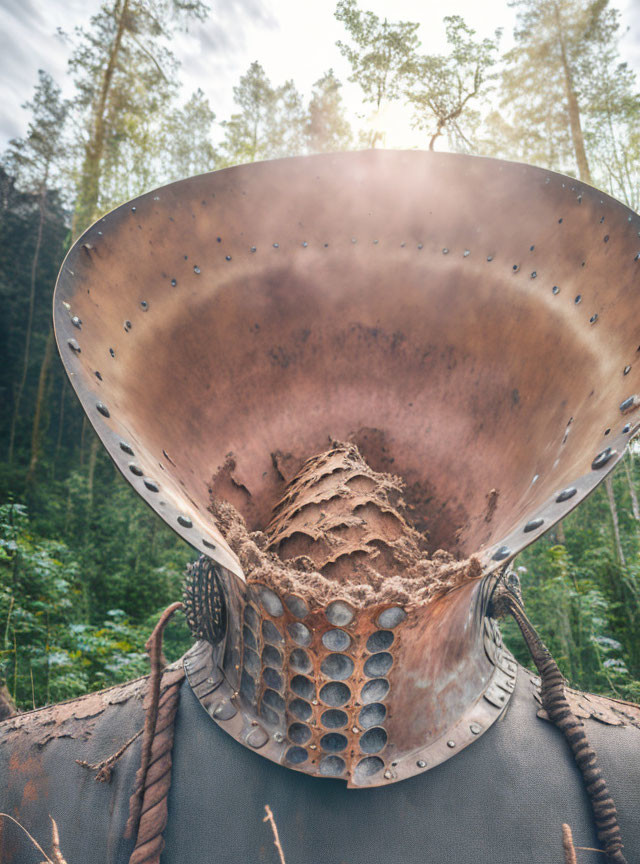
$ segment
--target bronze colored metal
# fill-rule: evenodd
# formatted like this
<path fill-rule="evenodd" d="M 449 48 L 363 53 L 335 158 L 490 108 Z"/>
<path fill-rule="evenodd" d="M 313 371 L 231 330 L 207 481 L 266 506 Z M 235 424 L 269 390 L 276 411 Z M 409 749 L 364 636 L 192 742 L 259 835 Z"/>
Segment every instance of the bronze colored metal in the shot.
<path fill-rule="evenodd" d="M 640 425 L 639 337 L 636 321 L 640 280 L 640 217 L 598 190 L 543 169 L 459 155 L 376 151 L 310 157 L 247 165 L 185 180 L 143 196 L 100 219 L 73 247 L 63 265 L 54 297 L 55 332 L 65 367 L 88 416 L 123 475 L 174 530 L 220 566 L 227 614 L 227 633 L 218 648 L 201 641 L 188 669 L 191 685 L 217 721 L 247 745 L 287 765 L 292 678 L 285 663 L 282 696 L 288 706 L 277 719 L 263 709 L 264 664 L 247 680 L 247 641 L 241 636 L 247 604 L 277 627 L 276 616 L 260 605 L 207 508 L 212 493 L 235 504 L 251 529 L 264 529 L 285 487 L 284 467 L 325 451 L 330 440 L 354 441 L 372 469 L 401 475 L 417 529 L 428 531 L 431 547 L 481 559 L 484 576 L 421 610 L 405 608 L 391 669 L 383 768 L 368 777 L 357 776 L 361 731 L 350 733 L 344 775 L 353 786 L 392 782 L 447 759 L 491 724 L 507 703 L 515 669 L 487 615 L 490 576 L 572 510 L 612 470 Z M 366 648 L 378 610 L 360 609 L 350 626 L 354 684 L 350 723 L 360 707 Z M 327 609 L 311 613 L 313 680 L 320 705 Z M 293 645 L 287 637 L 282 647 L 288 664 Z"/>
<path fill-rule="evenodd" d="M 265 586 L 226 579 L 227 599 L 232 598 L 228 632 L 224 645 L 199 641 L 185 659 L 185 671 L 195 694 L 211 717 L 229 734 L 267 758 L 313 776 L 341 778 L 353 787 L 385 785 L 421 773 L 454 756 L 486 731 L 504 710 L 515 687 L 517 664 L 502 642 L 497 624 L 485 616 L 491 581 L 481 578 L 424 606 L 402 608 L 388 603 L 359 609 L 339 600 L 315 611 L 305 611 Z"/>
<path fill-rule="evenodd" d="M 408 482 L 408 499 L 435 546 L 466 555 L 479 552 L 489 570 L 501 565 L 572 510 L 616 464 L 637 424 L 635 393 L 640 390 L 636 307 L 640 277 L 640 219 L 626 207 L 591 187 L 542 169 L 464 156 L 425 153 L 377 151 L 283 160 L 237 167 L 173 184 L 114 210 L 89 229 L 66 256 L 54 298 L 56 336 L 65 367 L 88 415 L 122 473 L 153 508 L 190 543 L 242 578 L 237 562 L 207 512 L 209 480 L 231 451 L 236 465 L 219 491 L 240 508 L 252 528 L 265 525 L 282 484 L 270 455 L 281 450 L 305 457 L 323 451 L 329 437 L 355 440 L 374 471 L 392 469 Z M 487 495 L 498 493 L 492 519 L 486 522 Z M 591 464 L 608 447 L 611 458 L 600 468 Z M 537 527 L 524 531 L 533 519 L 545 520 Z M 578 491 L 558 502 L 564 489 Z"/>

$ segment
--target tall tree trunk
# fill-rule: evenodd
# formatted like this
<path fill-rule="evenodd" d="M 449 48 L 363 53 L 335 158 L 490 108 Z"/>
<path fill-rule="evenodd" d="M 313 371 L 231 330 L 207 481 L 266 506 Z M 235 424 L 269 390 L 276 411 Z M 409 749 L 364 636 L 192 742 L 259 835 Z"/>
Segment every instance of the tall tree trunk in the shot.
<path fill-rule="evenodd" d="M 556 2 L 554 9 L 560 53 L 568 105 L 569 122 L 578 171 L 580 179 L 587 183 L 591 183 L 591 176 L 585 149 L 584 140 L 581 124 L 580 109 L 573 81 L 573 77 L 567 55 L 563 24 L 561 20 L 559 7 Z"/>
<path fill-rule="evenodd" d="M 0 687 L 0 722 L 18 713 L 17 707 L 6 685 L 2 684 Z M 2 850 L 0 847 L 0 853 Z"/>
<path fill-rule="evenodd" d="M 104 152 L 106 129 L 105 124 L 108 101 L 125 28 L 129 0 L 115 0 L 112 16 L 116 22 L 116 32 L 109 53 L 98 97 L 94 107 L 89 137 L 85 145 L 85 153 L 81 173 L 77 199 L 72 222 L 72 232 L 75 239 L 97 216 L 97 208 L 100 191 L 101 164 Z"/>
<path fill-rule="evenodd" d="M 631 499 L 633 516 L 636 521 L 640 521 L 640 508 L 636 491 L 634 486 L 629 461 L 633 457 L 629 454 L 623 458 L 624 466 L 629 488 L 630 497 Z"/>
<path fill-rule="evenodd" d="M 32 430 L 31 455 L 27 478 L 27 485 L 30 485 L 33 481 L 40 454 L 41 442 L 41 427 L 45 398 L 47 380 L 54 353 L 54 341 L 52 328 L 50 328 L 48 334 L 43 358 L 40 369 Z"/>
<path fill-rule="evenodd" d="M 25 337 L 23 361 L 21 375 L 16 392 L 10 432 L 8 456 L 8 464 L 12 465 L 13 459 L 16 427 L 20 414 L 20 408 L 26 382 L 29 364 L 35 300 L 36 279 L 42 240 L 45 211 L 46 188 L 45 181 L 41 186 L 39 198 L 39 216 L 35 247 L 31 265 L 29 305 Z"/>
<path fill-rule="evenodd" d="M 617 507 L 614 494 L 611 473 L 605 478 L 605 486 L 609 505 L 611 513 L 614 536 L 617 554 L 620 564 L 624 567 L 626 564 L 621 542 Z"/>

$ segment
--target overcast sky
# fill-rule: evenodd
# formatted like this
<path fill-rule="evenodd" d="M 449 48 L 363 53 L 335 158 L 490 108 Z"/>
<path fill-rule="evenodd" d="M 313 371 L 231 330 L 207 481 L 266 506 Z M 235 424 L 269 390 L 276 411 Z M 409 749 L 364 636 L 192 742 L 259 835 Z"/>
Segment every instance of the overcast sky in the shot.
<path fill-rule="evenodd" d="M 232 89 L 251 62 L 258 59 L 275 85 L 291 77 L 307 97 L 313 83 L 331 66 L 345 85 L 343 94 L 350 113 L 363 112 L 358 88 L 347 83 L 349 70 L 334 43 L 345 35 L 343 28 L 334 18 L 335 0 L 209 0 L 211 14 L 205 23 L 192 26 L 189 33 L 180 35 L 172 46 L 181 63 L 185 98 L 199 86 L 207 95 L 219 121 L 233 111 Z M 70 45 L 56 33 L 59 27 L 70 33 L 76 25 L 85 25 L 100 5 L 100 0 L 0 0 L 0 150 L 9 138 L 23 135 L 29 118 L 20 105 L 31 96 L 39 67 L 49 72 L 69 96 L 73 89 L 65 74 Z M 387 18 L 420 21 L 420 37 L 424 51 L 433 52 L 445 49 L 443 15 L 460 14 L 482 36 L 490 36 L 498 26 L 504 29 L 503 48 L 510 47 L 515 14 L 503 0 L 361 0 L 360 6 Z M 623 57 L 640 73 L 640 0 L 612 0 L 622 14 L 622 23 L 628 30 L 621 43 Z M 399 116 L 394 134 L 387 138 L 387 146 L 400 146 L 413 143 Z"/>

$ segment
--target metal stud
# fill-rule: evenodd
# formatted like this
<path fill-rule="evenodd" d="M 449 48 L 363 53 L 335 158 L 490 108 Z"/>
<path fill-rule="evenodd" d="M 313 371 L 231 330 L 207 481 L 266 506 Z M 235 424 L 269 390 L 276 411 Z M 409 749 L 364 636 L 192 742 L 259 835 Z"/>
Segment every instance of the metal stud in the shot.
<path fill-rule="evenodd" d="M 417 760 L 416 765 L 417 767 L 422 769 L 426 767 L 426 763 L 427 764 L 425 760 L 419 759 L 421 760 Z"/>
<path fill-rule="evenodd" d="M 193 526 L 192 520 L 188 517 L 184 515 L 180 514 L 177 518 L 178 523 L 183 527 L 188 528 L 192 528 Z"/>
<path fill-rule="evenodd" d="M 73 316 L 71 319 L 71 324 L 78 329 L 81 329 L 82 325 L 82 323 L 81 319 L 77 316 Z"/>
<path fill-rule="evenodd" d="M 377 618 L 377 625 L 383 629 L 393 629 L 401 623 L 407 618 L 407 613 L 400 607 L 390 607 L 390 608 L 383 610 Z"/>
<path fill-rule="evenodd" d="M 568 487 L 560 492 L 556 499 L 556 503 L 562 503 L 572 498 L 576 495 L 577 491 L 577 487 Z"/>
<path fill-rule="evenodd" d="M 145 486 L 150 491 L 156 493 L 160 491 L 157 483 L 149 478 L 144 477 L 143 481 Z"/>
<path fill-rule="evenodd" d="M 447 742 L 447 746 L 450 748 L 454 748 L 456 746 L 456 742 L 453 740 L 448 740 Z"/>
<path fill-rule="evenodd" d="M 605 466 L 616 453 L 617 452 L 610 447 L 608 447 L 599 453 L 594 459 L 591 466 L 593 470 L 599 469 Z"/>
<path fill-rule="evenodd" d="M 106 405 L 101 402 L 96 402 L 96 408 L 99 413 L 108 419 L 110 416 L 110 412 Z"/>
<path fill-rule="evenodd" d="M 81 348 L 79 344 L 75 338 L 71 338 L 67 340 L 68 346 L 76 353 L 81 353 Z"/>
<path fill-rule="evenodd" d="M 529 533 L 536 530 L 544 524 L 544 518 L 538 517 L 527 522 L 523 529 L 525 533 Z"/>
<path fill-rule="evenodd" d="M 482 728 L 479 724 L 474 722 L 470 724 L 470 730 L 473 735 L 477 735 L 481 732 Z"/>
<path fill-rule="evenodd" d="M 620 403 L 619 409 L 623 414 L 635 407 L 636 401 L 636 397 L 637 396 L 633 395 L 624 400 L 622 403 Z"/>
<path fill-rule="evenodd" d="M 132 456 L 134 455 L 134 453 L 133 449 L 130 444 L 122 440 L 119 443 L 120 449 L 126 453 Z"/>
<path fill-rule="evenodd" d="M 512 553 L 511 549 L 507 546 L 503 545 L 492 555 L 492 560 L 496 561 L 500 561 L 505 559 L 509 557 Z"/>

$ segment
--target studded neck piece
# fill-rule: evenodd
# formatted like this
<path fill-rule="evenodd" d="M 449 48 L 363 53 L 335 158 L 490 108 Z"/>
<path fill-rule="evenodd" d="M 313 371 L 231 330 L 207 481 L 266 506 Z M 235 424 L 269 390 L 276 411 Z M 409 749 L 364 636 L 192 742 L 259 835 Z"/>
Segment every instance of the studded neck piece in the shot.
<path fill-rule="evenodd" d="M 187 678 L 200 703 L 218 725 L 244 745 L 274 761 L 315 776 L 341 778 L 354 788 L 388 784 L 425 771 L 448 759 L 479 737 L 502 713 L 515 686 L 516 662 L 503 644 L 497 624 L 486 616 L 489 583 L 486 579 L 464 585 L 421 609 L 384 604 L 359 610 L 343 601 L 333 601 L 321 610 L 311 611 L 302 595 L 280 595 L 267 586 L 246 585 L 203 556 L 191 569 L 187 584 L 186 599 L 191 626 L 201 638 L 184 659 Z"/>

